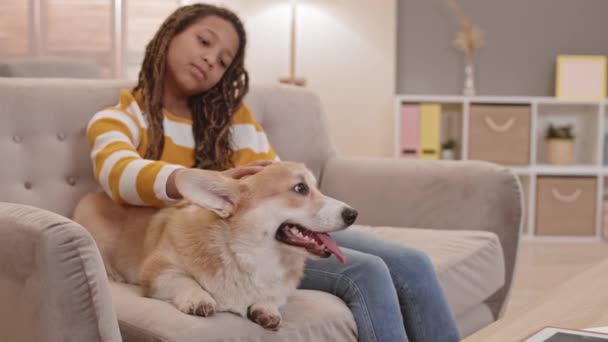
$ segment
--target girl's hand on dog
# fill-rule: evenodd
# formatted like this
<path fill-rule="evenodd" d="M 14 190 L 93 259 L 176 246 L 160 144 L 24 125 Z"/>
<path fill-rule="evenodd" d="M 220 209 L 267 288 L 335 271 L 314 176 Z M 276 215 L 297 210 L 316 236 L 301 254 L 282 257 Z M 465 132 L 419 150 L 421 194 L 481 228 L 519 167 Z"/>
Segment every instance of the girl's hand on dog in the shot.
<path fill-rule="evenodd" d="M 223 174 L 235 179 L 239 179 L 248 176 L 252 175 L 261 171 L 264 167 L 274 163 L 274 161 L 268 160 L 259 160 L 248 164 L 244 166 L 232 168 L 222 172 Z"/>
<path fill-rule="evenodd" d="M 237 179 L 252 175 L 262 170 L 264 167 L 274 163 L 274 161 L 268 160 L 258 160 L 243 166 L 233 168 L 220 172 L 223 174 L 232 178 Z M 178 169 L 172 172 L 168 178 L 166 186 L 166 189 L 168 196 L 174 199 L 178 199 L 182 198 L 182 196 L 177 189 L 175 183 L 175 179 L 178 173 L 188 169 Z"/>

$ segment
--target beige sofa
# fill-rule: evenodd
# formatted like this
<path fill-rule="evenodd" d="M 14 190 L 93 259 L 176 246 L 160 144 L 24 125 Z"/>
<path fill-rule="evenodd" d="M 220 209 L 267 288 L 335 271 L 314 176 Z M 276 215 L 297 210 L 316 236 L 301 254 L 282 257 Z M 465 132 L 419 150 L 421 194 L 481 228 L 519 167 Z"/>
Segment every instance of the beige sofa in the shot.
<path fill-rule="evenodd" d="M 205 318 L 183 315 L 167 303 L 141 297 L 137 287 L 108 282 L 95 244 L 84 229 L 68 219 L 77 200 L 86 193 L 98 189 L 92 175 L 84 129 L 92 114 L 105 106 L 116 103 L 119 89 L 132 85 L 121 81 L 52 79 L 0 78 L 0 159 L 2 163 L 0 185 L 0 341 L 120 341 L 243 341 L 356 341 L 356 327 L 348 308 L 335 296 L 320 292 L 299 290 L 283 309 L 284 321 L 280 332 L 266 331 L 245 319 L 227 313 Z M 305 89 L 273 85 L 253 87 L 246 99 L 282 159 L 304 161 L 318 177 L 323 192 L 347 202 L 359 210 L 358 226 L 350 228 L 364 230 L 426 251 L 433 261 L 463 337 L 494 321 L 503 311 L 511 284 L 522 219 L 521 189 L 516 177 L 505 168 L 490 163 L 350 158 L 338 156 L 328 134 L 326 119 L 317 96 Z M 371 134 L 360 139 L 375 139 Z"/>

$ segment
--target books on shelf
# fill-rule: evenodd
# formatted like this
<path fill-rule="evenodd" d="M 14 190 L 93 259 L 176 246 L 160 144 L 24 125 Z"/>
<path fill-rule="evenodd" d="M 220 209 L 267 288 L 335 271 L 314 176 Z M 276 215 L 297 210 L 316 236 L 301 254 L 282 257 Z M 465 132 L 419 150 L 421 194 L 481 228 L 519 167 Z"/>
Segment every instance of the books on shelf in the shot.
<path fill-rule="evenodd" d="M 418 158 L 419 148 L 419 123 L 420 109 L 418 104 L 403 104 L 401 107 L 401 126 L 400 156 L 403 158 Z"/>
<path fill-rule="evenodd" d="M 420 105 L 420 146 L 419 155 L 421 159 L 439 159 L 440 149 L 440 120 L 441 106 L 437 104 L 424 103 Z"/>
<path fill-rule="evenodd" d="M 420 104 L 408 103 L 401 104 L 400 115 L 401 124 L 400 129 L 400 157 L 405 158 L 434 159 L 439 159 L 440 153 L 440 125 L 441 105 L 436 103 L 424 103 Z"/>

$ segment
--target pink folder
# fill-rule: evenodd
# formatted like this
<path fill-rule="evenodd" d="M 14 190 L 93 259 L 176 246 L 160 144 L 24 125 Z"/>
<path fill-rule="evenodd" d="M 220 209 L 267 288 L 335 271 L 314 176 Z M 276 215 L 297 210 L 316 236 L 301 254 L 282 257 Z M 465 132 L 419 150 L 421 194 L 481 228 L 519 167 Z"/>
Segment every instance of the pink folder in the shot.
<path fill-rule="evenodd" d="M 401 109 L 401 123 L 400 156 L 403 158 L 418 158 L 419 154 L 419 121 L 420 109 L 418 104 L 402 104 Z"/>

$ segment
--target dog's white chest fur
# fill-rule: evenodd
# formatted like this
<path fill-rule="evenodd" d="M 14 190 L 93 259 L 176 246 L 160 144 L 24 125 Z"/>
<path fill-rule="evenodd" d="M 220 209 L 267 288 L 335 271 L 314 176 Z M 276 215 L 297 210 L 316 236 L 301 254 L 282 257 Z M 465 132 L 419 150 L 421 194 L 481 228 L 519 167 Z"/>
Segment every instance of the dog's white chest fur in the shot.
<path fill-rule="evenodd" d="M 304 269 L 305 256 L 295 255 L 288 256 L 289 260 L 281 260 L 281 254 L 276 249 L 258 246 L 252 248 L 234 251 L 234 254 L 222 259 L 229 261 L 222 265 L 222 270 L 215 275 L 201 274 L 197 280 L 204 289 L 208 291 L 217 302 L 219 311 L 229 311 L 244 315 L 249 305 L 262 302 L 270 302 L 278 306 L 282 306 L 297 287 L 298 283 L 289 277 L 288 273 Z"/>

